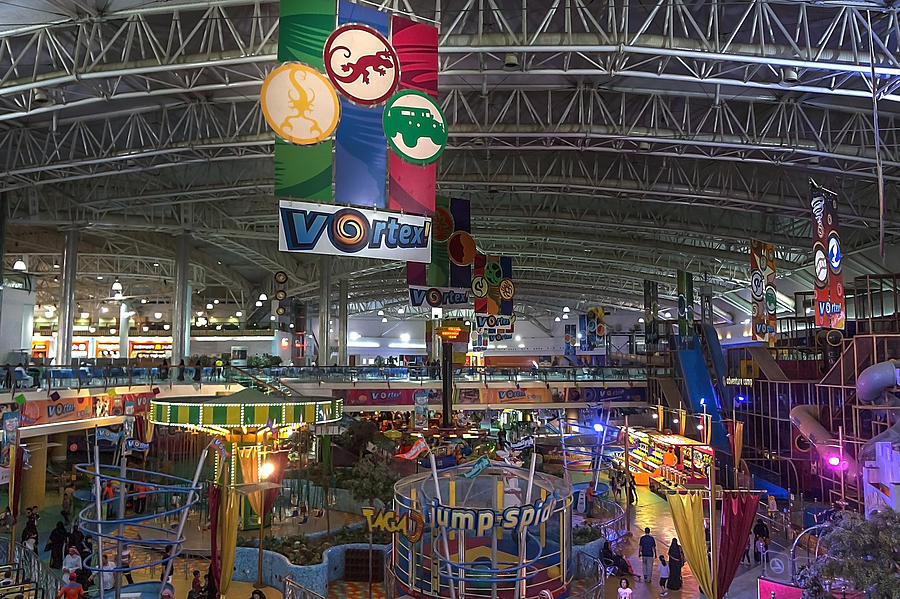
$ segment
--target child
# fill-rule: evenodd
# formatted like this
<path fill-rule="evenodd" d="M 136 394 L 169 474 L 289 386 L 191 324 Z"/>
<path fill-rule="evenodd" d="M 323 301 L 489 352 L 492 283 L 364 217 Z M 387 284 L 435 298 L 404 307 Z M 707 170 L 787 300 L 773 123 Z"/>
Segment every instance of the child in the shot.
<path fill-rule="evenodd" d="M 618 592 L 618 599 L 631 599 L 633 590 L 629 588 L 629 584 L 627 579 L 622 578 L 619 585 Z"/>
<path fill-rule="evenodd" d="M 665 556 L 663 554 L 658 556 L 659 561 L 658 570 L 659 574 L 660 596 L 668 596 L 668 591 L 666 586 L 670 573 L 670 569 Z"/>

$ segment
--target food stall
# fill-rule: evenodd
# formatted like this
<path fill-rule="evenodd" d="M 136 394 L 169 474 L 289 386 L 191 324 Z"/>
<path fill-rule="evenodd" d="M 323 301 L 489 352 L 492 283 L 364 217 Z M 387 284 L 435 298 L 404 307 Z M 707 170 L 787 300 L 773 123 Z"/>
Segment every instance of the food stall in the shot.
<path fill-rule="evenodd" d="M 706 488 L 708 484 L 709 468 L 713 458 L 713 452 L 711 448 L 702 442 L 678 435 L 659 435 L 657 442 L 670 448 L 668 454 L 673 457 L 672 463 L 668 463 L 663 466 L 658 474 L 650 479 L 649 484 L 651 490 L 663 496 L 669 490 L 681 489 Z"/>

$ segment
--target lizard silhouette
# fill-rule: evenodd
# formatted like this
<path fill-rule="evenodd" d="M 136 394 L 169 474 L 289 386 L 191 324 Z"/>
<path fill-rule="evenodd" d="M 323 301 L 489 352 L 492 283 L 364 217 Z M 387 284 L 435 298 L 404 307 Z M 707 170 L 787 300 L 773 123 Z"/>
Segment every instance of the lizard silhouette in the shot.
<path fill-rule="evenodd" d="M 336 73 L 331 76 L 343 83 L 353 83 L 361 77 L 366 85 L 370 84 L 370 70 L 381 75 L 385 75 L 388 69 L 394 68 L 394 62 L 391 53 L 385 49 L 376 53 L 362 56 L 355 61 L 349 61 L 340 66 L 347 75 L 340 75 Z M 338 51 L 343 50 L 343 58 L 348 59 L 352 56 L 352 52 L 347 46 L 336 46 L 331 49 L 327 58 L 327 63 L 331 64 L 332 58 Z"/>
<path fill-rule="evenodd" d="M 294 112 L 286 117 L 281 125 L 282 130 L 289 128 L 293 131 L 294 127 L 291 123 L 292 120 L 298 118 L 310 122 L 309 131 L 311 135 L 316 130 L 320 136 L 323 133 L 317 121 L 307 114 L 313 109 L 313 104 L 315 100 L 315 94 L 311 89 L 308 94 L 302 82 L 297 80 L 296 75 L 301 71 L 292 71 L 290 74 L 290 79 L 293 89 L 290 95 L 289 104 Z M 307 73 L 303 73 L 303 80 L 305 81 Z"/>

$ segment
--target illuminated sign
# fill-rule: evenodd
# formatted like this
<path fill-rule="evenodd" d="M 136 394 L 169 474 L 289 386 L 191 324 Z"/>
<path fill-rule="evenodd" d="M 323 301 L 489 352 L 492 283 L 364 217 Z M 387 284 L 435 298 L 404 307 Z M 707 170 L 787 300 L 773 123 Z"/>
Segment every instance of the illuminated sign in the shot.
<path fill-rule="evenodd" d="M 501 512 L 488 509 L 479 510 L 441 506 L 435 500 L 426 513 L 428 525 L 472 532 L 478 537 L 486 536 L 494 527 L 499 526 L 504 529 L 520 532 L 530 526 L 544 523 L 549 519 L 554 509 L 556 501 L 554 497 L 546 500 L 537 502 L 533 505 L 518 506 L 510 507 Z"/>
<path fill-rule="evenodd" d="M 349 255 L 364 257 L 414 261 L 428 263 L 431 259 L 431 218 L 404 214 L 388 214 L 381 212 L 330 205 L 321 205 L 281 200 L 280 205 L 279 232 L 279 251 L 285 251 L 344 256 Z"/>
<path fill-rule="evenodd" d="M 410 541 L 414 543 L 420 540 L 424 532 L 425 523 L 420 513 L 410 511 L 401 514 L 395 511 L 390 511 L 382 509 L 378 510 L 372 507 L 362 507 L 362 514 L 366 519 L 369 532 L 381 531 L 391 533 L 401 533 Z"/>

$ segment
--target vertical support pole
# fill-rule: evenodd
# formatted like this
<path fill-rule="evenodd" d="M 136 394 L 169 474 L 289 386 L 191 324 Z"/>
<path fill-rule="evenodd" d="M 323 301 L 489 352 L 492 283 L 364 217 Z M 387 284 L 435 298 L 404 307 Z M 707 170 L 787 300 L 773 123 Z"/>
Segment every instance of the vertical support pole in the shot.
<path fill-rule="evenodd" d="M 121 481 L 119 490 L 118 513 L 118 517 L 121 522 L 118 528 L 118 537 L 124 537 L 125 531 L 124 521 L 126 504 L 126 484 Z M 125 436 L 123 433 L 120 439 L 120 452 L 121 456 L 120 461 L 119 478 L 123 480 L 127 478 L 127 457 L 125 451 Z M 115 599 L 121 599 L 122 576 L 122 572 L 116 572 L 115 579 Z M 123 541 L 118 541 L 116 551 L 116 567 L 121 568 L 122 561 L 121 557 L 125 547 Z M 106 564 L 101 553 L 98 558 L 100 559 L 101 568 Z M 125 346 L 120 345 L 120 356 L 122 353 L 121 348 Z"/>
<path fill-rule="evenodd" d="M 207 446 L 202 452 L 193 478 L 191 488 L 186 499 L 184 510 L 182 511 L 175 537 L 176 543 L 179 543 L 183 536 L 186 522 L 190 509 L 191 503 L 195 500 L 196 490 L 203 466 L 207 457 L 209 450 Z M 174 558 L 168 561 L 165 566 L 165 570 L 162 582 L 160 586 L 160 599 L 164 590 L 172 570 Z"/>
<path fill-rule="evenodd" d="M 71 362 L 71 350 L 73 334 L 75 293 L 75 288 L 77 273 L 77 262 L 79 238 L 79 230 L 72 229 L 65 232 L 65 245 L 62 258 L 61 287 L 58 314 L 58 332 L 56 350 L 56 366 L 68 366 Z"/>
<path fill-rule="evenodd" d="M 879 254 L 883 261 L 885 257 L 885 218 L 884 185 L 883 166 L 880 151 L 881 142 L 878 113 L 878 98 L 879 90 L 875 67 L 874 38 L 871 17 L 871 11 L 867 10 L 867 24 L 869 32 L 869 52 L 871 75 L 872 106 L 874 141 L 874 150 L 876 161 L 876 172 L 879 207 Z"/>
<path fill-rule="evenodd" d="M 348 303 L 349 283 L 346 279 L 340 280 L 339 289 L 338 324 L 338 359 L 337 361 L 339 366 L 349 366 L 348 337 Z"/>
<path fill-rule="evenodd" d="M 120 305 L 119 316 L 119 357 L 127 360 L 130 356 L 128 347 L 129 339 L 129 335 L 130 317 L 128 313 L 128 306 L 123 300 Z"/>
<path fill-rule="evenodd" d="M 625 493 L 626 506 L 625 509 L 627 529 L 630 531 L 632 506 L 631 499 L 631 489 L 633 485 L 630 469 L 629 433 L 629 418 L 627 413 L 624 417 L 624 439 L 623 443 L 624 447 L 625 472 L 626 476 Z"/>
<path fill-rule="evenodd" d="M 102 534 L 102 491 L 101 470 L 99 456 L 99 445 L 97 441 L 96 427 L 95 426 L 94 443 L 94 465 L 95 469 L 94 488 L 97 528 L 94 532 L 96 535 L 98 563 L 98 567 L 102 567 L 103 545 Z M 105 592 L 103 577 L 102 574 L 99 578 L 99 597 L 103 597 Z"/>
<path fill-rule="evenodd" d="M 450 554 L 446 528 L 441 527 L 442 542 L 447 562 L 448 583 L 451 599 L 456 599 L 456 589 L 455 582 L 452 578 L 453 574 L 452 568 L 450 564 Z M 438 474 L 433 452 L 430 448 L 428 451 L 429 455 L 432 474 L 435 486 L 435 497 L 440 505 L 443 503 L 441 498 Z M 438 581 L 438 595 L 440 590 L 440 584 Z"/>
<path fill-rule="evenodd" d="M 178 364 L 180 360 L 189 358 L 189 349 L 186 345 L 186 339 L 190 333 L 190 291 L 188 281 L 190 246 L 191 239 L 189 233 L 184 233 L 178 237 L 175 265 L 175 292 L 173 300 L 172 343 L 172 366 Z"/>
<path fill-rule="evenodd" d="M 452 343 L 442 342 L 441 346 L 442 350 L 441 360 L 442 372 L 442 428 L 448 429 L 453 427 L 451 415 L 452 414 L 453 388 Z"/>
<path fill-rule="evenodd" d="M 0 307 L 2 307 L 2 297 L 4 285 L 2 279 L 4 273 L 5 255 L 4 250 L 7 226 L 8 214 L 8 192 L 0 192 Z M 2 322 L 2 310 L 0 310 L 0 322 Z M 62 316 L 61 311 L 59 316 Z"/>
<path fill-rule="evenodd" d="M 320 288 L 319 311 L 319 329 L 317 365 L 321 367 L 328 366 L 330 359 L 330 316 L 331 256 L 323 255 L 320 259 Z"/>
<path fill-rule="evenodd" d="M 9 504 L 11 515 L 8 552 L 9 563 L 13 563 L 15 558 L 15 549 L 16 527 L 18 515 L 18 510 L 14 509 L 15 503 L 16 486 L 21 485 L 21 482 L 16 475 L 16 465 L 19 458 L 20 431 L 17 426 L 15 437 L 15 441 L 13 445 L 10 449 L 10 479 L 8 488 L 9 496 Z"/>
<path fill-rule="evenodd" d="M 714 590 L 717 584 L 718 558 L 717 546 L 718 528 L 718 523 L 716 520 L 716 502 L 717 498 L 716 491 L 716 472 L 715 451 L 714 449 L 711 461 L 709 475 L 710 518 L 709 522 L 710 540 L 710 549 L 711 577 Z"/>

